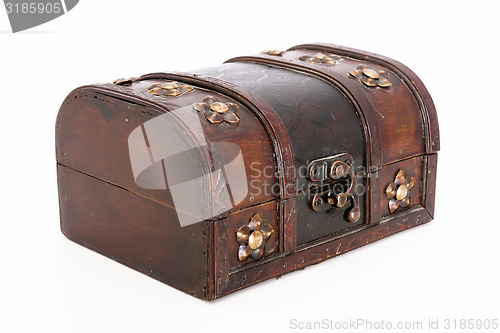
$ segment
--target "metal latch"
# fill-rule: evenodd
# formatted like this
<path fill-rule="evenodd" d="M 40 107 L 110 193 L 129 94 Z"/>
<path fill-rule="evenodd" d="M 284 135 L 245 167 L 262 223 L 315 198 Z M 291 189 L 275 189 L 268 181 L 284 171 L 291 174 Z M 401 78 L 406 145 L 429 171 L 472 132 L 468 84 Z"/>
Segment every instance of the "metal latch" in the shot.
<path fill-rule="evenodd" d="M 308 167 L 308 178 L 318 188 L 314 193 L 311 203 L 312 209 L 317 212 L 325 211 L 334 207 L 343 208 L 350 200 L 351 206 L 346 211 L 345 218 L 348 222 L 356 223 L 360 218 L 361 213 L 358 200 L 354 190 L 356 186 L 356 176 L 352 168 L 353 162 L 353 157 L 343 152 L 342 154 L 318 159 L 311 162 Z"/>

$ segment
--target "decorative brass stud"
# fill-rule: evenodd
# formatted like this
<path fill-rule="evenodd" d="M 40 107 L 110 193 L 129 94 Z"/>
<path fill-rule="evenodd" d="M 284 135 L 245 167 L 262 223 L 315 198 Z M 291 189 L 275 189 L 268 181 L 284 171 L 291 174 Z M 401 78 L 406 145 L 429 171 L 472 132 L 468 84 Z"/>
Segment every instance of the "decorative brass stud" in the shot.
<path fill-rule="evenodd" d="M 255 250 L 259 248 L 262 244 L 264 239 L 262 231 L 256 230 L 254 232 L 250 234 L 248 241 L 248 246 L 249 246 L 251 250 Z"/>
<path fill-rule="evenodd" d="M 393 183 L 392 183 L 388 185 L 386 189 L 386 195 L 388 199 L 390 199 L 396 196 L 397 185 Z"/>
<path fill-rule="evenodd" d="M 265 222 L 261 230 L 263 234 L 264 238 L 265 239 L 269 239 L 269 238 L 272 234 L 274 231 L 274 230 L 270 224 L 266 223 Z M 259 215 L 261 216 L 260 213 Z"/>
<path fill-rule="evenodd" d="M 262 215 L 257 213 L 253 216 L 248 224 L 239 228 L 236 233 L 236 239 L 239 245 L 238 256 L 239 261 L 244 261 L 250 256 L 257 260 L 262 258 L 265 252 L 264 250 L 266 243 L 273 233 L 274 231 L 273 227 L 269 224 L 265 222 Z"/>
<path fill-rule="evenodd" d="M 402 201 L 403 200 L 407 197 L 408 193 L 408 189 L 406 185 L 403 184 L 399 186 L 396 193 L 396 197 L 398 201 Z"/>
<path fill-rule="evenodd" d="M 151 89 L 147 92 L 154 95 L 162 95 L 162 89 L 159 87 L 155 87 Z"/>
<path fill-rule="evenodd" d="M 177 89 L 179 88 L 179 84 L 176 82 L 168 82 L 166 83 L 162 85 L 161 84 L 161 89 L 168 90 Z"/>
<path fill-rule="evenodd" d="M 343 59 L 339 56 L 333 55 L 330 54 L 326 55 L 322 53 L 318 53 L 312 56 L 303 56 L 298 59 L 300 60 L 309 63 L 313 64 L 328 65 L 334 65 Z"/>
<path fill-rule="evenodd" d="M 256 259 L 257 260 L 258 260 L 263 257 L 264 253 L 264 249 L 261 247 L 251 252 L 252 258 Z"/>
<path fill-rule="evenodd" d="M 380 78 L 378 81 L 377 85 L 384 88 L 392 86 L 392 83 L 386 78 Z"/>
<path fill-rule="evenodd" d="M 264 221 L 262 215 L 260 214 L 255 214 L 252 218 L 248 225 L 249 228 L 253 230 L 260 230 Z"/>
<path fill-rule="evenodd" d="M 372 87 L 376 87 L 377 85 L 377 83 L 375 79 L 371 78 L 368 78 L 364 77 L 360 79 L 361 82 L 367 86 Z"/>
<path fill-rule="evenodd" d="M 242 247 L 244 246 L 240 246 L 238 252 L 238 257 L 240 261 L 242 261 L 249 257 L 251 255 L 252 251 L 248 246 Z M 245 259 L 242 259 L 243 258 Z"/>
<path fill-rule="evenodd" d="M 276 50 L 265 50 L 261 52 L 261 54 L 265 54 L 275 56 L 282 56 L 285 52 L 286 51 Z"/>
<path fill-rule="evenodd" d="M 348 75 L 353 78 L 358 79 L 365 85 L 369 87 L 376 87 L 378 86 L 383 88 L 387 88 L 393 85 L 388 79 L 388 73 L 382 69 L 377 71 L 369 68 L 365 65 L 359 65 L 356 70 L 349 71 Z"/>
<path fill-rule="evenodd" d="M 215 112 L 220 113 L 224 113 L 228 111 L 228 108 L 226 104 L 219 102 L 215 102 L 211 104 L 210 109 Z"/>
<path fill-rule="evenodd" d="M 148 93 L 153 95 L 160 96 L 170 96 L 174 97 L 181 96 L 186 93 L 192 92 L 195 89 L 192 86 L 173 81 L 170 81 L 163 84 L 159 83 L 154 84 L 148 87 Z"/>
<path fill-rule="evenodd" d="M 367 68 L 364 68 L 362 71 L 363 74 L 368 77 L 374 79 L 379 79 L 379 72 L 378 74 L 375 70 Z"/>
<path fill-rule="evenodd" d="M 118 85 L 130 85 L 135 82 L 140 81 L 140 78 L 138 77 L 134 77 L 126 79 L 124 78 L 120 78 L 113 81 L 113 84 Z"/>
<path fill-rule="evenodd" d="M 234 103 L 230 102 L 222 102 L 218 101 L 215 97 L 211 96 L 206 96 L 201 103 L 197 103 L 193 104 L 193 109 L 199 112 L 203 112 L 205 117 L 210 123 L 215 124 L 223 123 L 224 122 L 232 125 L 236 125 L 239 123 L 240 119 L 237 114 L 238 110 L 238 105 Z"/>
<path fill-rule="evenodd" d="M 410 206 L 410 193 L 416 182 L 415 177 L 407 177 L 405 171 L 401 169 L 398 172 L 393 183 L 391 183 L 387 186 L 385 191 L 386 195 L 389 200 L 389 209 L 392 214 L 400 207 L 404 208 Z"/>
<path fill-rule="evenodd" d="M 245 243 L 248 241 L 250 232 L 251 230 L 249 226 L 242 226 L 237 232 L 237 239 L 238 243 Z"/>

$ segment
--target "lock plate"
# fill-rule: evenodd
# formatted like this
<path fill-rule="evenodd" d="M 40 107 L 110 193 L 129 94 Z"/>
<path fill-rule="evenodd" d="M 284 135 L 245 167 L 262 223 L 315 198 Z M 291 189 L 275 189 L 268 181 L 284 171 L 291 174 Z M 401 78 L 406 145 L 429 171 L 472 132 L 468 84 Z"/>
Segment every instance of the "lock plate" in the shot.
<path fill-rule="evenodd" d="M 311 162 L 308 167 L 308 177 L 311 184 L 311 188 L 315 188 L 311 201 L 311 208 L 317 212 L 326 211 L 333 208 L 343 209 L 350 201 L 350 206 L 346 210 L 344 217 L 348 222 L 355 223 L 360 219 L 361 212 L 357 196 L 354 190 L 356 187 L 356 176 L 352 167 L 354 162 L 352 156 L 346 153 L 343 153 L 333 156 L 317 159 Z"/>

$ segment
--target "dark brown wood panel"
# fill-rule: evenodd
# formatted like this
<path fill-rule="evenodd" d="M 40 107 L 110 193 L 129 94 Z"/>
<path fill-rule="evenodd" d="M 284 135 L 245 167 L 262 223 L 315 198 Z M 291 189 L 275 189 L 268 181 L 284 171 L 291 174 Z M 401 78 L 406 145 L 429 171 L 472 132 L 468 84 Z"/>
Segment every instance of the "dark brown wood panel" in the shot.
<path fill-rule="evenodd" d="M 297 192 L 296 183 L 296 179 L 294 151 L 292 147 L 291 140 L 286 127 L 276 112 L 266 101 L 256 94 L 254 94 L 242 86 L 214 77 L 197 74 L 177 74 L 160 72 L 143 75 L 141 79 L 160 79 L 179 80 L 221 93 L 231 97 L 243 104 L 260 120 L 261 124 L 265 129 L 274 149 L 274 153 L 278 186 L 277 190 L 280 198 L 284 199 L 295 196 Z"/>
<path fill-rule="evenodd" d="M 152 73 L 122 84 L 101 84 L 79 88 L 72 92 L 62 105 L 56 125 L 57 162 L 62 231 L 69 239 L 196 297 L 212 300 L 267 279 L 320 262 L 398 232 L 430 221 L 434 213 L 437 156 L 439 137 L 437 118 L 432 100 L 418 77 L 406 67 L 391 59 L 361 51 L 324 44 L 309 44 L 295 47 L 284 53 L 235 58 L 223 65 L 192 74 Z M 347 223 L 344 216 L 351 203 L 341 208 L 331 206 L 328 211 L 316 212 L 311 208 L 311 185 L 304 171 L 309 161 L 346 152 L 353 156 L 357 183 L 365 188 L 361 193 L 356 192 L 362 217 L 355 223 Z M 137 145 L 138 154 L 153 156 L 161 151 L 152 144 L 146 134 L 140 140 L 129 135 L 136 129 L 149 134 L 147 124 L 172 116 L 169 129 L 193 145 L 188 153 L 196 159 L 176 160 L 179 172 L 173 180 L 164 175 L 165 189 L 150 189 L 141 185 L 128 150 L 130 142 Z M 203 222 L 182 226 L 181 221 L 191 213 L 177 208 L 170 188 L 184 186 L 187 180 L 200 179 L 199 175 L 211 174 L 198 191 L 212 195 L 209 207 L 214 207 L 224 190 L 244 198 L 219 215 L 198 219 Z M 236 232 L 259 212 L 274 230 L 261 259 L 239 260 Z M 237 126 L 210 123 L 191 106 L 210 95 L 221 101 L 238 104 L 240 121 Z M 385 189 L 402 169 L 408 178 L 415 177 L 415 185 L 410 192 L 410 205 L 390 213 Z M 369 87 L 347 74 L 360 64 L 387 72 L 392 87 Z M 156 96 L 147 92 L 152 84 L 161 84 L 172 80 L 196 86 L 194 91 L 178 96 Z M 318 51 L 343 57 L 336 65 L 326 66 L 304 62 L 300 58 L 314 55 Z M 242 157 L 237 170 L 230 176 L 226 171 L 212 174 L 206 170 L 220 169 L 235 157 L 234 150 L 228 144 L 236 146 Z M 227 178 L 248 180 L 248 187 L 233 187 Z M 180 201 L 199 205 L 186 189 Z M 343 179 L 338 182 L 348 188 L 347 180 Z"/>
<path fill-rule="evenodd" d="M 426 181 L 425 194 L 425 207 L 428 211 L 432 218 L 433 216 L 434 218 L 435 204 L 437 170 L 437 166 L 438 154 L 432 154 L 426 156 L 425 162 L 427 163 L 425 171 L 427 177 Z"/>
<path fill-rule="evenodd" d="M 337 64 L 330 66 L 312 64 L 299 60 L 303 57 L 312 57 L 317 51 L 304 49 L 287 51 L 280 57 L 263 54 L 256 57 L 242 57 L 231 59 L 230 62 L 246 62 L 267 63 L 286 68 L 293 68 L 313 73 L 319 76 L 327 76 L 332 84 L 339 87 L 346 87 L 354 103 L 359 103 L 361 110 L 361 114 L 366 120 L 370 135 L 367 142 L 371 145 L 368 153 L 371 157 L 371 168 L 378 169 L 383 165 L 413 156 L 425 153 L 426 137 L 422 115 L 415 97 L 402 79 L 387 68 L 367 61 L 344 57 Z M 389 75 L 388 79 L 392 84 L 390 88 L 368 87 L 348 75 L 349 71 L 354 70 L 362 64 L 376 70 L 385 70 Z M 375 134 L 380 132 L 380 141 Z"/>
<path fill-rule="evenodd" d="M 303 246 L 323 238 L 342 233 L 355 228 L 363 224 L 369 223 L 369 216 L 366 208 L 367 188 L 365 175 L 356 177 L 356 183 L 357 185 L 355 190 L 357 194 L 355 196 L 358 202 L 361 213 L 359 221 L 353 223 L 348 221 L 346 218 L 347 213 L 352 206 L 352 202 L 348 201 L 345 207 L 340 208 L 333 206 L 329 209 L 325 211 L 317 212 L 311 208 L 313 196 L 311 192 L 302 192 L 296 199 L 296 218 L 297 222 L 296 231 L 296 242 L 297 246 Z"/>
<path fill-rule="evenodd" d="M 282 202 L 283 204 L 284 217 L 283 226 L 283 251 L 286 255 L 295 251 L 297 246 L 297 209 L 296 211 L 297 200 L 296 198 L 292 198 Z"/>
<path fill-rule="evenodd" d="M 222 291 L 216 296 L 217 298 L 252 285 L 270 278 L 279 276 L 315 264 L 386 237 L 401 231 L 429 222 L 431 218 L 427 211 L 421 205 L 406 212 L 406 214 L 399 214 L 383 224 L 378 224 L 338 238 L 315 244 L 312 246 L 284 257 L 277 258 L 268 264 L 256 266 L 244 271 L 236 272 L 230 275 Z"/>
<path fill-rule="evenodd" d="M 383 168 L 380 173 L 380 180 L 379 184 L 381 213 L 382 217 L 391 215 L 389 208 L 389 201 L 386 195 L 385 190 L 389 184 L 395 181 L 395 178 L 399 170 L 404 170 L 407 178 L 414 177 L 416 181 L 414 187 L 410 191 L 410 206 L 406 208 L 399 207 L 396 212 L 404 211 L 416 206 L 423 206 L 422 198 L 422 194 L 424 190 L 425 180 L 426 175 L 423 171 L 424 165 L 424 156 L 419 156 L 414 158 L 409 159 L 388 165 Z"/>
<path fill-rule="evenodd" d="M 371 164 L 370 160 L 371 149 L 366 140 L 376 141 L 376 131 L 367 129 L 363 116 L 354 103 L 358 102 L 351 99 L 345 95 L 345 87 L 340 87 L 331 84 L 319 75 L 297 72 L 296 68 L 284 65 L 280 59 L 270 61 L 257 57 L 240 57 L 232 59 L 218 69 L 201 70 L 201 74 L 218 76 L 235 84 L 243 86 L 250 91 L 266 100 L 273 108 L 282 120 L 290 136 L 294 152 L 296 172 L 298 179 L 297 187 L 299 191 L 305 190 L 307 182 L 303 168 L 312 160 L 342 153 L 347 153 L 353 156 L 356 166 L 367 169 Z M 371 131 L 372 135 L 368 137 Z"/>
<path fill-rule="evenodd" d="M 217 226 L 218 233 L 215 235 L 216 239 L 216 243 L 222 247 L 221 243 L 225 242 L 226 253 L 222 255 L 225 259 L 223 264 L 228 265 L 229 271 L 244 266 L 252 266 L 252 264 L 258 264 L 267 258 L 280 252 L 279 242 L 282 231 L 279 225 L 279 212 L 278 201 L 273 201 L 258 205 L 236 212 L 225 218 L 214 222 Z M 264 222 L 270 224 L 274 230 L 271 236 L 265 245 L 263 259 L 256 260 L 251 257 L 243 261 L 239 261 L 238 256 L 239 245 L 236 238 L 236 233 L 239 228 L 249 223 L 251 219 L 255 214 L 261 214 L 264 218 Z"/>
<path fill-rule="evenodd" d="M 170 191 L 166 190 L 147 189 L 137 185 L 132 170 L 128 139 L 132 131 L 165 112 L 152 106 L 140 105 L 93 91 L 94 88 L 86 88 L 74 92 L 63 105 L 58 118 L 56 131 L 57 159 L 59 163 L 153 199 L 170 206 L 175 207 Z M 241 120 L 238 126 L 224 124 L 212 125 L 190 107 L 193 103 L 202 101 L 206 95 L 213 95 L 223 101 L 228 99 L 216 93 L 198 90 L 181 100 L 175 100 L 177 104 L 170 104 L 169 107 L 176 109 L 182 108 L 181 102 L 189 107 L 181 112 L 192 112 L 196 118 L 201 117 L 202 134 L 210 144 L 229 142 L 240 148 L 244 164 L 245 174 L 240 177 L 247 177 L 252 186 L 239 196 L 245 198 L 231 210 L 237 210 L 255 204 L 273 199 L 275 195 L 273 191 L 276 181 L 275 174 L 263 171 L 274 166 L 273 149 L 265 131 L 258 120 L 242 107 L 238 113 Z M 225 151 L 221 147 L 213 151 L 205 147 L 205 151 L 200 151 L 200 168 L 213 162 L 213 154 L 217 153 L 220 160 L 225 160 Z M 138 84 L 136 89 L 140 90 L 158 81 Z M 233 191 L 242 190 L 233 187 Z M 218 185 L 214 179 L 213 184 Z M 189 128 L 189 123 L 185 125 Z"/>
<path fill-rule="evenodd" d="M 71 240 L 152 277 L 194 296 L 205 299 L 209 297 L 209 264 L 207 244 L 209 238 L 207 222 L 181 227 L 178 222 L 176 211 L 126 190 L 86 175 L 63 166 L 58 165 L 59 196 L 61 211 L 61 230 Z"/>
<path fill-rule="evenodd" d="M 427 89 L 419 77 L 410 69 L 402 63 L 388 57 L 369 52 L 348 47 L 324 43 L 308 44 L 298 45 L 289 49 L 289 51 L 295 50 L 306 49 L 313 50 L 319 52 L 328 52 L 352 58 L 365 60 L 385 67 L 396 73 L 408 86 L 417 101 L 421 113 L 424 126 L 426 150 L 427 154 L 439 152 L 440 148 L 440 140 L 438 119 L 436 109 L 432 99 Z"/>

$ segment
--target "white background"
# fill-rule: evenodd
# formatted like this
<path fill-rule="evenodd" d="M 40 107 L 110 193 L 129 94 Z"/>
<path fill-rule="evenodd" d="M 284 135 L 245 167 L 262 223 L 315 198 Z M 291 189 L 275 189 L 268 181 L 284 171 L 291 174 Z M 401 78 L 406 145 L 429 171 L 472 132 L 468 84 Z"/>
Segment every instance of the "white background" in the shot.
<path fill-rule="evenodd" d="M 499 100 L 500 94 L 499 25 L 500 1 L 420 1 L 412 4 L 402 1 L 331 1 L 327 0 L 293 1 L 110 1 L 82 0 L 72 11 L 56 20 L 22 33 L 12 34 L 5 11 L 0 7 L 0 140 L 1 149 L 0 214 L 0 332 L 238 332 L 291 332 L 290 320 L 307 321 L 365 319 L 376 321 L 424 321 L 439 318 L 441 325 L 446 318 L 500 319 L 500 220 L 498 186 Z M 211 303 L 198 300 L 71 242 L 60 233 L 56 181 L 54 127 L 58 108 L 67 94 L 77 86 L 163 70 L 188 70 L 219 64 L 234 56 L 259 53 L 262 49 L 284 49 L 297 44 L 316 41 L 348 46 L 381 54 L 403 62 L 419 75 L 434 98 L 440 122 L 442 151 L 439 156 L 436 213 L 434 222 L 401 233 L 315 266 L 259 284 Z"/>

